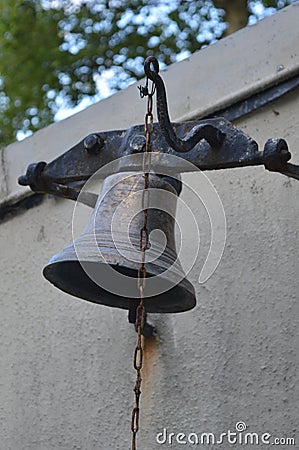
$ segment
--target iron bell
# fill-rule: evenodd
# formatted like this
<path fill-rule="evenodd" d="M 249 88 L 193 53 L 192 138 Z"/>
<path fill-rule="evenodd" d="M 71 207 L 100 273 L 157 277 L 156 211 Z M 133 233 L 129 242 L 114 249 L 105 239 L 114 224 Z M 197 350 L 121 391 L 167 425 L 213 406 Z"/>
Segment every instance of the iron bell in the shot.
<path fill-rule="evenodd" d="M 137 282 L 138 270 L 140 266 L 141 253 L 139 249 L 140 241 L 140 232 L 144 218 L 141 199 L 143 194 L 144 178 L 142 173 L 126 172 L 108 176 L 104 181 L 96 206 L 88 223 L 81 235 L 68 247 L 60 253 L 52 257 L 43 270 L 44 276 L 58 288 L 74 296 L 99 304 L 130 310 L 139 297 Z M 148 220 L 147 225 L 150 238 L 149 247 L 146 253 L 146 270 L 145 303 L 146 311 L 152 313 L 165 313 L 182 312 L 192 309 L 196 303 L 194 288 L 186 278 L 176 253 L 174 232 L 176 205 L 182 182 L 174 178 L 150 173 L 149 184 Z"/>

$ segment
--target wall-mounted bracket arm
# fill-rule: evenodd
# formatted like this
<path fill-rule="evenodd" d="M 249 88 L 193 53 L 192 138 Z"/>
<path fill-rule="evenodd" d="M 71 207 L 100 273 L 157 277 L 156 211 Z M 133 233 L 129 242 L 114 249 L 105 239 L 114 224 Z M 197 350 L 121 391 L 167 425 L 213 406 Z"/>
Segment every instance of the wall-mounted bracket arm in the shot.
<path fill-rule="evenodd" d="M 184 161 L 188 161 L 201 170 L 216 170 L 250 166 L 263 165 L 268 170 L 281 173 L 289 177 L 299 179 L 299 167 L 286 162 L 292 157 L 284 139 L 268 139 L 263 152 L 259 150 L 256 142 L 250 137 L 234 126 L 229 121 L 220 118 L 203 121 L 194 121 L 176 124 L 172 124 L 173 130 L 180 139 L 190 135 L 193 129 L 199 126 L 204 127 L 210 126 L 220 131 L 225 137 L 220 147 L 214 148 L 204 139 L 200 140 L 189 152 L 176 152 L 169 144 L 161 133 L 159 124 L 155 123 L 152 135 L 152 147 L 155 154 L 159 153 L 160 157 L 157 164 L 153 159 L 152 169 L 158 173 L 164 161 L 163 155 L 165 155 L 165 162 L 169 174 L 183 172 L 192 170 L 192 165 L 186 165 Z M 102 168 L 101 175 L 106 177 L 112 173 L 108 163 L 118 160 L 118 171 L 136 171 L 141 170 L 140 165 L 133 159 L 121 157 L 143 152 L 145 143 L 144 130 L 143 125 L 136 125 L 127 130 L 120 130 L 97 133 L 88 136 L 65 153 L 48 164 L 44 162 L 29 165 L 26 174 L 19 177 L 19 184 L 29 186 L 35 192 L 43 192 L 77 201 L 82 186 L 96 171 Z M 97 195 L 85 192 L 80 195 L 80 201 L 92 207 L 96 204 Z M 175 166 L 171 166 L 174 160 L 166 157 L 170 154 L 177 156 L 175 160 Z M 92 148 L 87 148 L 88 143 L 93 143 Z"/>
<path fill-rule="evenodd" d="M 270 171 L 277 172 L 292 178 L 299 180 L 299 166 L 286 162 L 291 159 L 291 154 L 288 149 L 287 142 L 283 139 L 270 139 L 266 142 L 263 155 L 265 168 Z"/>
<path fill-rule="evenodd" d="M 277 172 L 292 178 L 299 180 L 299 167 L 293 164 L 288 163 L 291 157 L 286 141 L 282 139 L 269 139 L 265 146 L 264 151 L 259 151 L 257 142 L 223 118 L 218 118 L 178 123 L 171 123 L 169 117 L 165 87 L 162 79 L 159 74 L 159 66 L 156 58 L 150 57 L 145 62 L 145 72 L 147 76 L 154 84 L 157 96 L 157 107 L 158 123 L 154 123 L 151 138 L 151 147 L 154 154 L 159 153 L 159 158 L 153 158 L 151 164 L 152 170 L 158 173 L 161 168 L 167 167 L 169 174 L 183 172 L 192 170 L 192 164 L 201 170 L 215 170 L 259 165 L 263 165 L 267 170 Z M 94 208 L 97 198 L 95 194 L 84 192 L 79 196 L 81 187 L 92 175 L 100 169 L 103 177 L 111 174 L 110 162 L 117 161 L 117 171 L 138 171 L 142 169 L 135 159 L 122 157 L 144 152 L 145 144 L 144 125 L 137 125 L 125 130 L 117 130 L 90 134 L 69 150 L 48 164 L 44 162 L 29 165 L 26 174 L 19 178 L 19 184 L 29 186 L 34 192 L 42 192 L 82 202 Z M 140 89 L 142 95 L 150 95 L 146 86 Z M 178 158 L 169 159 L 166 155 L 174 155 Z M 186 166 L 185 161 L 192 163 Z"/>

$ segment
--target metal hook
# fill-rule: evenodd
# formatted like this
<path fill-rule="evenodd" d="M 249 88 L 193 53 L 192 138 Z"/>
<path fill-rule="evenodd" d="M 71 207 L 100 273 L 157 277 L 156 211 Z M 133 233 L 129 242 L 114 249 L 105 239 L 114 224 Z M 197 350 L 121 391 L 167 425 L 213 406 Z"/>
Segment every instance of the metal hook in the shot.
<path fill-rule="evenodd" d="M 168 144 L 175 150 L 179 152 L 187 152 L 194 148 L 200 140 L 205 139 L 213 148 L 217 148 L 221 147 L 226 135 L 217 128 L 210 124 L 204 122 L 196 126 L 182 139 L 178 138 L 171 124 L 168 109 L 165 86 L 163 81 L 159 74 L 159 64 L 156 58 L 151 56 L 146 59 L 144 65 L 144 70 L 147 77 L 155 84 L 157 92 L 157 114 L 161 130 Z M 151 69 L 151 65 L 153 65 L 154 70 Z"/>

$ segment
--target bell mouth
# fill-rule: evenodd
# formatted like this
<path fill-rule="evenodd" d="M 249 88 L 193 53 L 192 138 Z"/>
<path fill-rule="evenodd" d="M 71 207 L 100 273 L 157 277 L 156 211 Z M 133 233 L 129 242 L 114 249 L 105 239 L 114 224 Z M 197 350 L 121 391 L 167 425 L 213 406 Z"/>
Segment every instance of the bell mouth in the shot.
<path fill-rule="evenodd" d="M 56 287 L 65 292 L 74 296 L 97 304 L 129 310 L 139 297 L 139 291 L 137 285 L 138 270 L 118 264 L 110 264 L 90 261 L 82 263 L 77 260 L 69 261 L 61 261 L 51 262 L 43 269 L 43 275 Z M 187 311 L 195 307 L 196 303 L 194 288 L 190 282 L 185 278 L 176 284 L 167 277 L 163 278 L 163 272 L 156 276 L 154 283 L 154 292 L 161 291 L 158 295 L 150 295 L 150 285 L 148 293 L 146 284 L 144 303 L 146 311 L 150 313 L 174 313 Z M 112 285 L 116 282 L 113 279 L 113 272 L 123 275 L 124 281 L 121 286 L 121 290 L 125 295 L 117 295 L 109 290 L 105 289 L 101 286 L 101 280 L 105 280 L 105 286 L 106 286 L 110 276 Z M 158 274 L 148 268 L 147 275 L 149 279 Z M 87 274 L 93 274 L 92 278 Z M 129 281 L 126 286 L 126 279 Z"/>

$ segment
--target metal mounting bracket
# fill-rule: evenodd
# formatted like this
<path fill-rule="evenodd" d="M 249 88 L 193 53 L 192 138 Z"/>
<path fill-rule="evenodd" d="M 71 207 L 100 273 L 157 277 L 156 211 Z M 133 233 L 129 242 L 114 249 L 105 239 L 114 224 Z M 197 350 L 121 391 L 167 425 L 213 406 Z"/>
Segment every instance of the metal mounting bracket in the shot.
<path fill-rule="evenodd" d="M 201 170 L 213 170 L 262 165 L 269 171 L 278 172 L 289 177 L 299 180 L 299 166 L 287 162 L 292 158 L 285 139 L 270 139 L 266 142 L 263 151 L 259 150 L 256 141 L 234 126 L 224 118 L 218 118 L 178 123 L 171 123 L 169 118 L 165 87 L 162 79 L 159 74 L 159 67 L 156 58 L 150 57 L 145 62 L 145 74 L 154 84 L 156 91 L 156 95 L 158 122 L 154 124 L 151 142 L 154 153 L 160 153 L 159 164 L 163 167 L 163 155 L 177 155 L 175 166 L 168 169 L 176 173 L 192 170 L 184 164 L 187 160 Z M 121 157 L 143 152 L 145 147 L 144 125 L 137 125 L 125 130 L 96 132 L 86 137 L 70 149 L 50 163 L 42 162 L 29 165 L 26 174 L 19 177 L 19 185 L 28 186 L 35 192 L 47 193 L 68 199 L 77 200 L 82 186 L 96 171 L 103 167 L 102 176 L 109 176 L 109 167 L 105 170 L 108 163 L 119 159 L 118 171 L 135 170 L 140 170 L 140 166 L 135 164 L 133 159 Z M 94 208 L 98 196 L 92 193 L 85 192 L 80 195 L 79 201 Z M 140 88 L 142 96 L 147 95 L 147 86 Z M 159 174 L 159 165 L 153 165 L 154 170 Z"/>

